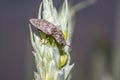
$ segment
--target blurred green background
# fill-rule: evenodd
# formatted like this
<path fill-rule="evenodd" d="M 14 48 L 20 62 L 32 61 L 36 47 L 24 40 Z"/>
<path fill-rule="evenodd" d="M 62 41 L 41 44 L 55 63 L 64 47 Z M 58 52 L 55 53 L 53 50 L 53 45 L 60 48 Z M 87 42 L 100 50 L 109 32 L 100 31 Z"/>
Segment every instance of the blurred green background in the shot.
<path fill-rule="evenodd" d="M 71 59 L 72 63 L 76 63 L 72 71 L 72 79 L 70 80 L 120 80 L 120 0 L 89 0 L 92 4 L 92 5 L 83 9 L 76 13 L 75 17 L 76 23 L 74 27 L 74 30 L 72 42 L 72 46 Z M 40 0 L 0 0 L 0 80 L 32 80 L 33 78 L 33 71 L 35 71 L 34 60 L 32 53 L 31 54 L 32 49 L 29 37 L 29 26 L 28 28 L 29 20 L 30 18 L 37 17 L 38 7 L 39 9 Z M 63 0 L 53 0 L 56 7 L 59 8 L 62 4 Z M 73 5 L 85 0 L 71 0 L 72 5 Z"/>

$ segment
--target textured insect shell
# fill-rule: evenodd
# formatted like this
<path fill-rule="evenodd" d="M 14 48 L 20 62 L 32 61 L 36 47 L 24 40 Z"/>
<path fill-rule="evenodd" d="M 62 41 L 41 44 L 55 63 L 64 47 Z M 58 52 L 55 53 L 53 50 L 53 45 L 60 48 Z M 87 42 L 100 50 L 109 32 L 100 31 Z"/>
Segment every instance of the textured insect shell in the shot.
<path fill-rule="evenodd" d="M 52 35 L 55 39 L 60 45 L 65 46 L 66 44 L 64 37 L 64 36 L 61 30 L 59 30 L 56 26 L 49 22 L 45 20 L 41 19 L 31 18 L 33 19 L 30 19 L 31 24 L 38 29 L 47 34 Z"/>
<path fill-rule="evenodd" d="M 55 31 L 53 35 L 52 35 L 55 39 L 60 45 L 65 46 L 66 44 L 66 40 L 65 42 L 64 36 L 61 30 L 57 30 L 56 33 Z"/>
<path fill-rule="evenodd" d="M 47 34 L 52 35 L 57 29 L 57 27 L 51 23 L 45 20 L 41 19 L 31 18 L 33 19 L 30 19 L 31 24 L 38 29 Z"/>

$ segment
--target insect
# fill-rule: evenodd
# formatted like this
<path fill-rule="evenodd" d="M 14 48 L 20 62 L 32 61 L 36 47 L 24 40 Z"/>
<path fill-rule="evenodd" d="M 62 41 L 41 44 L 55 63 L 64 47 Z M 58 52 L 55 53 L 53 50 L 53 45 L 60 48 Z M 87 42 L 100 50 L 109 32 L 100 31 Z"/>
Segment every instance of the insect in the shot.
<path fill-rule="evenodd" d="M 64 37 L 64 36 L 61 30 L 60 30 L 53 24 L 47 21 L 48 20 L 40 19 L 32 18 L 31 20 L 30 18 L 30 23 L 39 30 L 45 33 L 45 34 L 52 35 L 59 44 L 63 46 L 67 45 L 65 40 Z M 69 46 L 69 45 L 68 44 L 68 46 Z"/>

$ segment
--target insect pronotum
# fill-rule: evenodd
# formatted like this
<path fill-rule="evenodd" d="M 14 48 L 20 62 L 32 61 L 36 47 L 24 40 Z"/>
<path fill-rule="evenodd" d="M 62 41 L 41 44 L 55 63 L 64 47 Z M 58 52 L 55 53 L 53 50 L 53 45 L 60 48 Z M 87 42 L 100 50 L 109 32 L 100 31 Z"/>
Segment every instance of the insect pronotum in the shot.
<path fill-rule="evenodd" d="M 63 46 L 67 45 L 65 40 L 64 37 L 64 36 L 61 30 L 60 30 L 53 24 L 43 19 L 39 19 L 34 18 L 30 19 L 30 23 L 39 30 L 45 33 L 45 34 L 52 35 L 59 44 Z M 69 45 L 68 44 L 68 46 L 69 46 Z"/>

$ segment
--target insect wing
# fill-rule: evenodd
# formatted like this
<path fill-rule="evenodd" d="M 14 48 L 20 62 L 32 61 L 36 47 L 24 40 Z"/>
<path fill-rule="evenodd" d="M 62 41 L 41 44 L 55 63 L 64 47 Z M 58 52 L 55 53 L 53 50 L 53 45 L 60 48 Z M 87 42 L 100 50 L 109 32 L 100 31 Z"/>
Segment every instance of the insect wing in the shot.
<path fill-rule="evenodd" d="M 61 30 L 57 30 L 57 32 L 56 32 L 52 35 L 59 44 L 65 46 L 66 44 L 66 40 L 65 42 L 64 36 Z"/>
<path fill-rule="evenodd" d="M 45 33 L 45 34 L 52 35 L 55 39 L 60 45 L 65 46 L 66 44 L 66 40 L 65 42 L 64 36 L 61 30 L 60 30 L 53 24 L 47 21 L 42 19 L 37 19 L 34 18 L 30 19 L 31 24 L 38 29 Z"/>
<path fill-rule="evenodd" d="M 57 27 L 51 23 L 45 20 L 41 19 L 37 19 L 31 18 L 33 19 L 30 19 L 31 24 L 38 29 L 47 34 L 52 35 L 57 29 Z"/>

